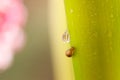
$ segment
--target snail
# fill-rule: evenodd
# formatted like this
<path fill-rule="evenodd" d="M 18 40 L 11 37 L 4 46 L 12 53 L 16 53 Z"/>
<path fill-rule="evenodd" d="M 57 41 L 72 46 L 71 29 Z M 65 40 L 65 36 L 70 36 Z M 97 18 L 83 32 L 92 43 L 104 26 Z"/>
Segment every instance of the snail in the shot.
<path fill-rule="evenodd" d="M 65 53 L 67 57 L 72 57 L 74 52 L 74 47 L 72 47 L 65 52 Z"/>

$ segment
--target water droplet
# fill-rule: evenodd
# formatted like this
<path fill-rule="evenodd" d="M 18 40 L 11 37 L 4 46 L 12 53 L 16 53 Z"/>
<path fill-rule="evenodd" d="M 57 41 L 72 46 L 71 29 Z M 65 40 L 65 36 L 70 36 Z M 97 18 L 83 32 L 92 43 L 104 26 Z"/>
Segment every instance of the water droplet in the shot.
<path fill-rule="evenodd" d="M 91 3 L 95 3 L 95 1 L 93 1 L 95 0 L 91 1 Z"/>
<path fill-rule="evenodd" d="M 106 2 L 109 2 L 109 0 L 106 0 Z"/>
<path fill-rule="evenodd" d="M 94 13 L 95 17 L 97 14 L 98 13 Z"/>
<path fill-rule="evenodd" d="M 113 18 L 115 16 L 112 14 L 111 13 L 110 18 Z"/>
<path fill-rule="evenodd" d="M 97 15 L 98 14 L 94 13 L 90 15 L 93 17 Z"/>
<path fill-rule="evenodd" d="M 62 34 L 62 39 L 64 43 L 69 43 L 70 41 L 70 36 L 68 32 L 69 31 L 65 31 L 63 35 Z"/>
<path fill-rule="evenodd" d="M 91 16 L 93 17 L 95 15 L 92 14 Z"/>
<path fill-rule="evenodd" d="M 113 6 L 109 7 L 112 9 L 113 9 Z"/>
<path fill-rule="evenodd" d="M 73 13 L 74 12 L 73 9 L 70 9 L 70 13 Z"/>
<path fill-rule="evenodd" d="M 97 55 L 97 52 L 94 52 L 93 55 Z"/>

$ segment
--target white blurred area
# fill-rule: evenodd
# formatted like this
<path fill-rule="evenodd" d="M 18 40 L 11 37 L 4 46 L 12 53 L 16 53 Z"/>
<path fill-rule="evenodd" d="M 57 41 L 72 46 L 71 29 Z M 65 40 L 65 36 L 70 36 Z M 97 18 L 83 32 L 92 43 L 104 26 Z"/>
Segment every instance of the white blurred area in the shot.
<path fill-rule="evenodd" d="M 0 0 L 1 1 L 0 4 L 0 73 L 2 69 L 2 71 L 3 71 L 10 67 L 13 61 L 15 53 L 16 50 L 14 49 L 19 49 L 20 47 L 20 45 L 24 45 L 23 42 L 24 42 L 24 37 L 20 37 L 21 32 L 23 32 L 23 25 L 19 25 L 22 24 L 24 24 L 26 20 L 26 11 L 24 7 L 24 6 L 21 1 L 17 0 Z M 25 34 L 21 35 L 24 36 L 24 35 Z M 23 38 L 23 39 L 21 39 L 19 38 Z M 21 43 L 21 44 L 18 43 L 22 42 Z M 20 40 L 22 41 L 19 41 Z"/>
<path fill-rule="evenodd" d="M 22 51 L 21 51 L 16 55 L 14 60 L 13 61 L 12 65 L 9 69 L 2 73 L 0 73 L 0 80 L 53 80 L 53 75 L 52 64 L 51 60 L 50 49 L 48 31 L 48 26 L 47 13 L 47 9 L 48 5 L 47 0 L 24 0 L 26 6 L 28 10 L 28 14 L 29 14 L 27 23 L 26 27 L 24 27 L 25 32 L 26 36 L 26 43 Z M 12 61 L 11 56 L 9 55 L 3 55 L 0 57 L 4 56 L 9 57 L 7 61 Z M 18 47 L 20 47 L 19 45 Z"/>

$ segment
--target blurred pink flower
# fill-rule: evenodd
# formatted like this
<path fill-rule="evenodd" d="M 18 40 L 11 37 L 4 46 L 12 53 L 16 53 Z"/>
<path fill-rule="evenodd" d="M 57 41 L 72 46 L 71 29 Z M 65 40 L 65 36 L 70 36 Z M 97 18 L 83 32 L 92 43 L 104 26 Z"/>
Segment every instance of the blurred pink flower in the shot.
<path fill-rule="evenodd" d="M 13 57 L 15 52 L 21 49 L 24 44 L 25 39 L 23 38 L 25 38 L 24 35 L 23 27 L 26 21 L 26 10 L 22 2 L 22 0 L 0 0 L 0 70 L 4 70 L 11 66 L 12 60 L 13 62 Z"/>

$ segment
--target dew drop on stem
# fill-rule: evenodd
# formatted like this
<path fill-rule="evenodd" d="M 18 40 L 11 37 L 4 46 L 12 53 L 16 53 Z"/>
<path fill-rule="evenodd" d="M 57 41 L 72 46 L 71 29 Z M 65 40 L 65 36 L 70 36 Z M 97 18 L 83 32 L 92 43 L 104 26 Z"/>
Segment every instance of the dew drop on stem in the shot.
<path fill-rule="evenodd" d="M 69 43 L 70 41 L 70 36 L 68 32 L 69 31 L 65 31 L 62 36 L 62 39 L 64 43 Z"/>

